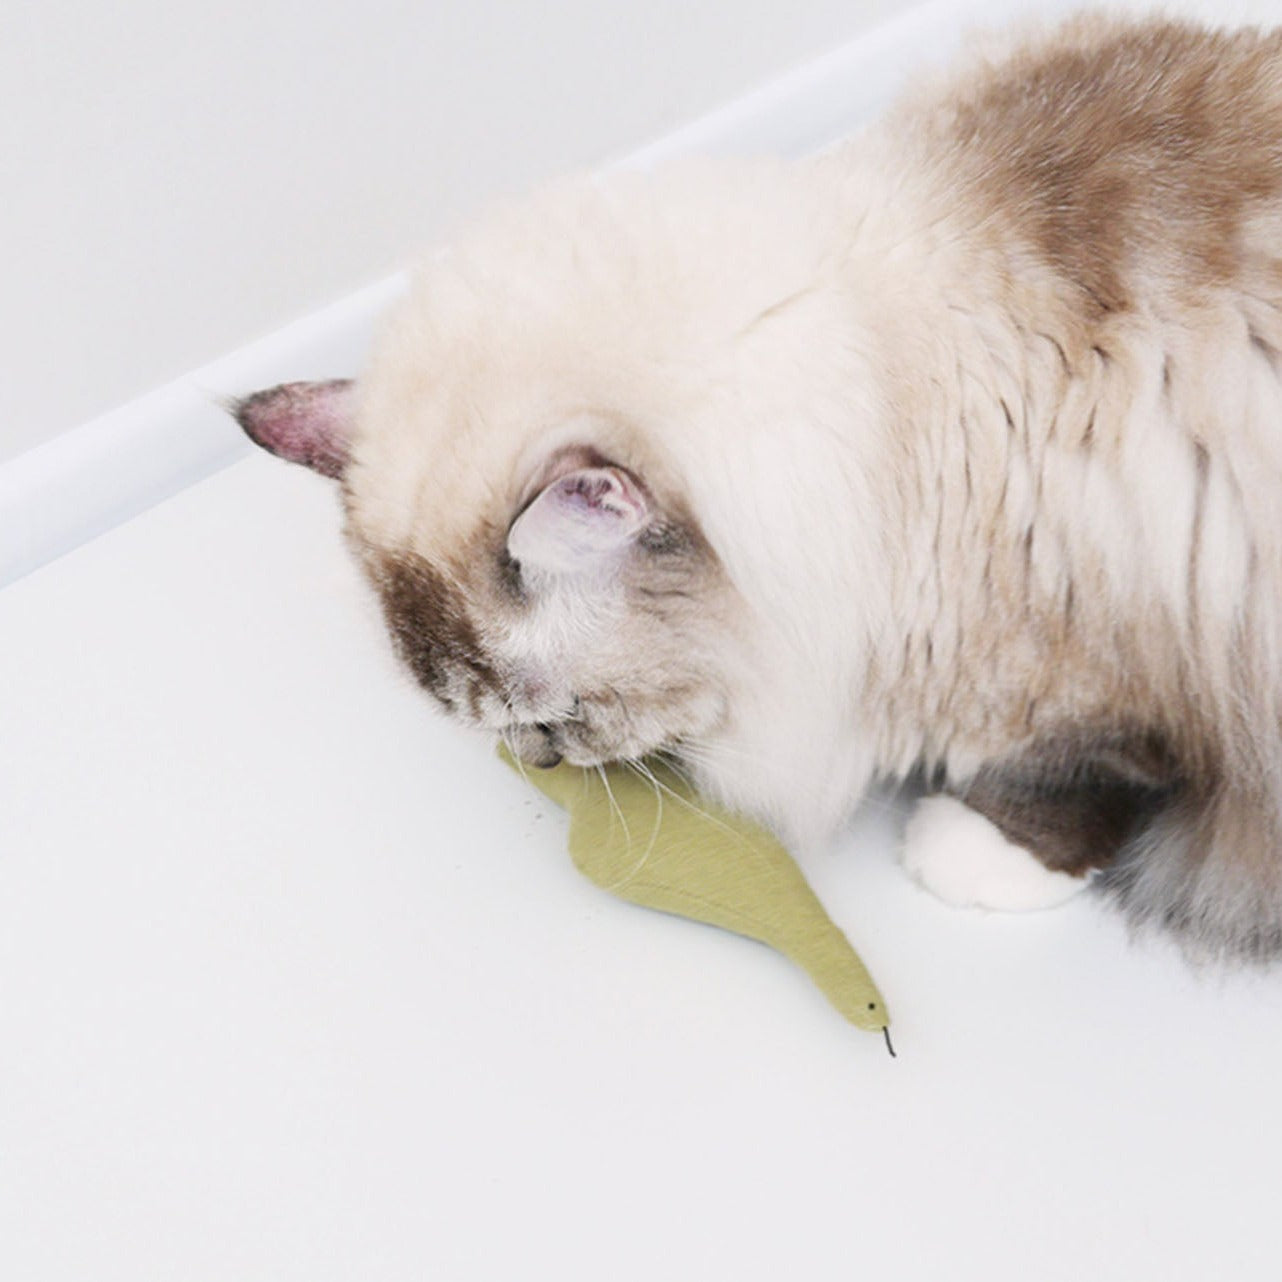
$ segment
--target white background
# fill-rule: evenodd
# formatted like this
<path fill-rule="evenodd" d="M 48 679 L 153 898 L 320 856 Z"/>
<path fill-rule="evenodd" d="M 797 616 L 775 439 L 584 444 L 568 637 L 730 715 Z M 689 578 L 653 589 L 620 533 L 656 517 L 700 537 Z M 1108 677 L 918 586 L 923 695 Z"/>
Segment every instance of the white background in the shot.
<path fill-rule="evenodd" d="M 891 1004 L 900 1059 L 839 1020 L 797 970 L 759 946 L 614 902 L 576 875 L 564 853 L 562 820 L 474 741 L 434 717 L 395 665 L 339 535 L 335 496 L 322 479 L 255 453 L 0 591 L 0 1278 L 27 1281 L 337 1282 L 848 1278 L 1039 1282 L 1275 1282 L 1281 1273 L 1282 997 L 1280 974 L 1195 976 L 1160 942 L 1131 947 L 1118 920 L 1088 902 L 1014 919 L 951 911 L 915 888 L 893 864 L 894 816 L 874 806 L 834 853 L 806 868 L 823 901 L 859 947 Z M 363 313 L 309 355 L 345 368 L 365 339 Z M 936 43 L 927 37 L 880 49 L 872 68 L 905 72 Z M 168 424 L 182 434 L 213 407 L 190 404 Z"/>
<path fill-rule="evenodd" d="M 631 149 L 770 77 L 847 40 L 876 18 L 913 6 L 891 0 L 387 0 L 230 0 L 175 3 L 171 0 L 7 0 L 0 22 L 0 237 L 4 265 L 0 304 L 0 460 L 108 409 L 384 275 L 486 198 Z"/>

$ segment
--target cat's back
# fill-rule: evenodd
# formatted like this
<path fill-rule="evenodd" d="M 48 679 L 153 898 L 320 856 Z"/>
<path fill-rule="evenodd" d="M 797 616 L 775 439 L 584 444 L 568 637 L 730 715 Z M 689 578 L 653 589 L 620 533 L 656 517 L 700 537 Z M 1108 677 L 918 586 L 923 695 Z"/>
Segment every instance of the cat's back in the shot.
<path fill-rule="evenodd" d="M 1158 278 L 1178 279 L 1184 288 L 1235 284 L 1261 254 L 1274 260 L 1282 251 L 1282 33 L 1249 29 L 1219 32 L 1172 20 L 1126 22 L 1091 14 L 991 58 L 978 58 L 953 77 L 903 105 L 897 124 L 918 152 L 941 170 L 947 188 L 972 217 L 1023 239 L 1079 291 L 1085 308 L 1098 314 L 1125 310 Z"/>

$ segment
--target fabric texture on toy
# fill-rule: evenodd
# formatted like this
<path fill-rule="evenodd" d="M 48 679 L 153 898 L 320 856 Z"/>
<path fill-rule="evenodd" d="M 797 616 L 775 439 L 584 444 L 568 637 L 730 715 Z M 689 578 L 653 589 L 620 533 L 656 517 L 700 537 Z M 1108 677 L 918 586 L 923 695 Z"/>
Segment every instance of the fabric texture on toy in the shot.
<path fill-rule="evenodd" d="M 885 1002 L 855 950 L 826 912 L 788 851 L 768 831 L 699 799 L 683 778 L 662 762 L 646 761 L 644 770 L 612 765 L 600 771 L 563 764 L 548 769 L 524 768 L 502 747 L 501 758 L 570 815 L 569 852 L 579 870 L 602 889 L 639 905 L 704 922 L 766 943 L 805 969 L 834 1007 L 852 1024 L 869 1031 L 885 1032 L 890 1022 Z"/>

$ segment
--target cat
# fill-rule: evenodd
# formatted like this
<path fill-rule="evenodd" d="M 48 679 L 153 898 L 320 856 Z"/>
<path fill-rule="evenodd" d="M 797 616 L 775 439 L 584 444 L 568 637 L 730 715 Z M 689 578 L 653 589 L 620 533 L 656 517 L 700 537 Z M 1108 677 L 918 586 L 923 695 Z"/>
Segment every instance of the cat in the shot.
<path fill-rule="evenodd" d="M 450 715 L 501 736 L 534 766 L 671 755 L 710 797 L 769 824 L 798 851 L 829 841 L 876 780 L 912 780 L 924 795 L 905 832 L 904 864 L 944 898 L 1007 908 L 1043 907 L 1088 886 L 1119 904 L 1134 925 L 1167 927 L 1194 958 L 1264 962 L 1282 953 L 1282 36 L 1087 15 L 994 52 L 975 53 L 846 143 L 806 159 L 686 163 L 656 174 L 573 177 L 495 211 L 421 264 L 358 381 L 284 385 L 252 395 L 234 408 L 243 429 L 266 449 L 338 480 L 349 545 L 378 596 L 394 646 L 416 679 Z"/>

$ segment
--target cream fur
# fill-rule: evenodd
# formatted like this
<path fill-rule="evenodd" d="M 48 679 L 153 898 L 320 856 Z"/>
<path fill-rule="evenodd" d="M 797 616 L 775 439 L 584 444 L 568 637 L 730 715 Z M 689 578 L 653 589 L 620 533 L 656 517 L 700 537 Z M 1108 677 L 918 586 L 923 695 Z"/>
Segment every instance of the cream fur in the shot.
<path fill-rule="evenodd" d="M 493 731 L 522 731 L 566 717 L 590 691 L 615 690 L 619 711 L 601 694 L 589 760 L 672 747 L 722 801 L 765 818 L 800 847 L 827 841 L 876 777 L 919 771 L 959 788 L 982 766 L 1071 727 L 1156 727 L 1173 742 L 1188 777 L 1219 773 L 1261 806 L 1263 831 L 1277 836 L 1282 688 L 1282 199 L 1278 184 L 1241 202 L 1232 262 L 1214 276 L 1162 228 L 1185 206 L 1121 211 L 1120 248 L 1055 248 L 1027 190 L 997 190 L 986 148 L 1008 148 L 991 86 L 1014 72 L 982 65 L 902 106 L 887 122 L 833 152 L 794 164 L 697 165 L 658 176 L 571 180 L 500 212 L 424 263 L 365 374 L 345 490 L 355 543 L 440 566 L 504 687 L 480 696 L 471 720 Z M 690 513 L 716 564 L 658 620 L 642 613 L 623 578 L 583 573 L 544 584 L 518 616 L 498 609 L 486 540 L 506 529 L 557 452 L 584 445 L 643 480 L 659 507 Z M 1205 860 L 1136 912 L 1170 916 L 1193 875 L 1208 896 L 1238 876 Z M 1274 145 L 1282 155 L 1282 61 L 1274 48 L 1249 83 L 1275 117 Z M 1099 23 L 1072 28 L 1022 58 L 1102 45 L 1129 30 Z M 1260 895 L 1279 892 L 1277 850 L 1250 874 Z M 1125 305 L 1097 304 L 1098 280 L 1125 290 Z M 1253 931 L 1282 919 L 1276 900 Z"/>

